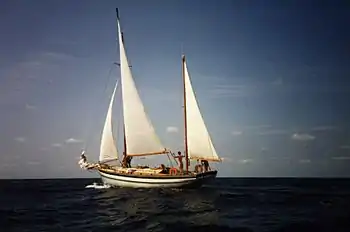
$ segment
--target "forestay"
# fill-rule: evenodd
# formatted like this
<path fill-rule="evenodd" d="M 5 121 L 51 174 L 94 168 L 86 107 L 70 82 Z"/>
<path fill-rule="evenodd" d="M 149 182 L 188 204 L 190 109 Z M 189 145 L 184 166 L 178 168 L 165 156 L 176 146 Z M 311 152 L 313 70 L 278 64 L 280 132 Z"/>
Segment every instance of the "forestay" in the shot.
<path fill-rule="evenodd" d="M 118 155 L 117 150 L 113 136 L 112 123 L 112 112 L 115 95 L 116 90 L 118 85 L 118 81 L 117 81 L 111 97 L 107 114 L 105 121 L 104 127 L 102 132 L 100 148 L 100 152 L 99 161 L 101 162 L 109 160 L 113 160 L 118 159 Z"/>
<path fill-rule="evenodd" d="M 191 159 L 205 159 L 209 161 L 220 161 L 220 160 L 214 147 L 200 111 L 192 86 L 189 74 L 187 67 L 186 61 L 184 59 L 184 75 L 185 83 L 186 105 L 187 134 L 188 157 Z"/>
<path fill-rule="evenodd" d="M 121 31 L 119 19 L 118 21 L 118 25 L 119 47 L 120 55 L 121 81 L 122 87 L 123 113 L 126 141 L 127 155 L 131 156 L 146 155 L 159 154 L 164 153 L 165 149 L 158 137 L 151 122 L 146 113 L 142 102 L 140 98 L 134 82 L 127 58 Z"/>

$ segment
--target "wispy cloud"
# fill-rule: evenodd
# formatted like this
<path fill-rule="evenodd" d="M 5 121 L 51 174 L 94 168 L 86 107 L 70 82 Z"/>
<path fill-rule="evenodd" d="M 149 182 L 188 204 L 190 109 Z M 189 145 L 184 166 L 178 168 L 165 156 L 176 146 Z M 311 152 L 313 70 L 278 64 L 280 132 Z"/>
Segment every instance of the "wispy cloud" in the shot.
<path fill-rule="evenodd" d="M 58 143 L 55 143 L 50 146 L 54 147 L 62 147 L 62 144 Z"/>
<path fill-rule="evenodd" d="M 278 129 L 273 129 L 271 130 L 261 131 L 257 132 L 257 134 L 262 136 L 269 135 L 281 135 L 289 133 L 287 132 L 289 131 Z"/>
<path fill-rule="evenodd" d="M 1 163 L 0 166 L 2 168 L 13 168 L 18 166 L 18 164 L 14 163 Z"/>
<path fill-rule="evenodd" d="M 78 139 L 72 138 L 70 138 L 68 139 L 64 142 L 69 143 L 80 143 L 83 141 Z"/>
<path fill-rule="evenodd" d="M 26 104 L 25 107 L 27 110 L 33 110 L 37 108 L 36 106 L 28 104 Z"/>
<path fill-rule="evenodd" d="M 67 60 L 76 58 L 76 57 L 70 54 L 66 53 L 58 52 L 49 51 L 45 51 L 41 53 L 40 52 L 40 57 L 41 55 L 42 59 L 60 60 Z"/>
<path fill-rule="evenodd" d="M 177 133 L 179 131 L 177 127 L 172 126 L 168 126 L 166 129 L 167 132 L 170 133 Z"/>
<path fill-rule="evenodd" d="M 29 165 L 39 165 L 42 163 L 35 161 L 30 161 L 26 163 Z"/>
<path fill-rule="evenodd" d="M 221 157 L 221 160 L 224 162 L 229 163 L 233 162 L 233 159 L 228 157 Z"/>
<path fill-rule="evenodd" d="M 276 90 L 281 91 L 286 93 L 291 92 L 296 93 L 300 92 L 317 93 L 322 92 L 326 93 L 337 92 L 350 92 L 350 86 L 320 86 L 312 85 L 296 84 L 292 84 L 288 83 L 288 85 L 285 84 L 283 78 L 278 78 L 271 82 L 263 82 L 255 81 L 254 83 L 250 82 L 249 85 L 246 80 L 241 80 L 240 84 L 224 83 L 224 80 L 222 80 L 222 84 L 215 85 L 208 92 L 212 98 L 218 98 L 244 97 L 259 95 L 269 93 Z M 241 78 L 235 78 L 236 80 Z"/>
<path fill-rule="evenodd" d="M 292 135 L 291 138 L 291 139 L 299 141 L 310 141 L 315 139 L 315 136 L 308 134 L 302 134 L 296 133 Z"/>
<path fill-rule="evenodd" d="M 317 132 L 325 131 L 329 131 L 337 129 L 337 127 L 333 126 L 329 126 L 325 125 L 327 126 L 320 126 L 314 127 L 310 130 Z"/>
<path fill-rule="evenodd" d="M 255 86 L 239 85 L 233 85 L 228 84 L 226 85 L 222 84 L 220 85 L 216 85 L 211 89 L 208 91 L 210 96 L 211 96 L 214 98 L 218 98 L 237 97 L 244 97 L 248 96 L 252 94 L 256 88 Z"/>
<path fill-rule="evenodd" d="M 238 160 L 238 162 L 244 164 L 251 163 L 254 161 L 251 159 L 241 159 L 243 160 Z"/>
<path fill-rule="evenodd" d="M 26 138 L 24 137 L 18 137 L 14 139 L 18 142 L 21 142 L 22 143 L 26 141 Z"/>
<path fill-rule="evenodd" d="M 299 160 L 299 163 L 304 164 L 312 163 L 311 162 L 311 160 L 309 159 L 303 159 Z"/>
<path fill-rule="evenodd" d="M 238 129 L 231 131 L 231 135 L 237 136 L 242 134 L 245 133 L 253 134 L 262 136 L 277 135 L 282 135 L 290 133 L 286 130 L 282 129 L 274 129 L 273 130 L 272 125 L 265 124 L 261 124 L 263 125 L 249 125 L 238 127 L 243 129 L 241 130 Z"/>
<path fill-rule="evenodd" d="M 261 130 L 265 129 L 272 128 L 272 125 L 267 124 L 264 124 L 260 125 L 249 125 L 245 126 L 246 129 L 253 130 Z"/>
<path fill-rule="evenodd" d="M 52 63 L 52 59 L 47 59 L 47 57 L 40 55 L 40 53 L 36 52 L 32 54 L 28 54 L 28 59 L 26 60 L 15 63 L 5 70 L 3 78 L 1 79 L 0 88 L 0 105 L 4 106 L 11 105 L 21 105 L 21 108 L 23 103 L 23 99 L 27 99 L 30 95 L 32 93 L 37 90 L 38 86 L 38 82 L 47 81 L 48 79 L 46 74 L 55 72 L 59 66 L 53 62 Z M 32 109 L 31 105 L 28 104 L 27 109 Z"/>
<path fill-rule="evenodd" d="M 231 131 L 231 135 L 236 136 L 242 135 L 244 133 L 242 131 L 234 130 L 236 131 Z"/>
<path fill-rule="evenodd" d="M 350 160 L 350 156 L 340 156 L 338 157 L 332 157 L 333 160 Z"/>
<path fill-rule="evenodd" d="M 350 145 L 343 145 L 339 147 L 341 148 L 340 149 L 350 150 Z"/>

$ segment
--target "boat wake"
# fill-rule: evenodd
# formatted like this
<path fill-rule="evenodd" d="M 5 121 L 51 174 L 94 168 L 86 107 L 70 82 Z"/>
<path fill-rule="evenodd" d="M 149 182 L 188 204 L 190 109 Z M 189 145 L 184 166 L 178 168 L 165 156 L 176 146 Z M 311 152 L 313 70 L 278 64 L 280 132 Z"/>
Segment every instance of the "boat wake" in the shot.
<path fill-rule="evenodd" d="M 85 186 L 85 188 L 102 189 L 107 189 L 111 187 L 112 186 L 110 186 L 106 184 L 100 184 L 93 182 L 95 183 Z"/>

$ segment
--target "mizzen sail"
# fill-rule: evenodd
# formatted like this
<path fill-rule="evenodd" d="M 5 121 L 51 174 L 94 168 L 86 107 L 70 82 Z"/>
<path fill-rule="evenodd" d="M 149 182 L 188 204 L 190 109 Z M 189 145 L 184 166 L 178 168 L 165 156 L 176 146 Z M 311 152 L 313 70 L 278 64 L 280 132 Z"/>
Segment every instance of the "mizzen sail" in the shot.
<path fill-rule="evenodd" d="M 117 81 L 114 89 L 111 98 L 106 118 L 101 138 L 100 150 L 99 161 L 101 162 L 109 160 L 114 160 L 118 159 L 118 155 L 116 146 L 114 140 L 113 136 L 112 123 L 112 114 L 113 104 L 115 96 L 115 93 L 118 85 L 118 81 Z"/>
<path fill-rule="evenodd" d="M 187 67 L 186 60 L 184 59 L 184 78 L 186 101 L 186 115 L 185 115 L 187 123 L 187 141 L 188 157 L 191 159 L 204 159 L 210 161 L 221 161 L 214 147 L 210 136 L 202 116 L 193 90 L 191 82 L 189 73 Z"/>
<path fill-rule="evenodd" d="M 123 114 L 125 130 L 127 156 L 141 156 L 146 155 L 161 154 L 165 153 L 165 148 L 160 141 L 151 122 L 146 113 L 142 102 L 137 91 L 127 59 L 122 32 L 121 31 L 119 19 L 117 20 L 118 26 L 119 46 L 122 90 L 123 108 Z"/>

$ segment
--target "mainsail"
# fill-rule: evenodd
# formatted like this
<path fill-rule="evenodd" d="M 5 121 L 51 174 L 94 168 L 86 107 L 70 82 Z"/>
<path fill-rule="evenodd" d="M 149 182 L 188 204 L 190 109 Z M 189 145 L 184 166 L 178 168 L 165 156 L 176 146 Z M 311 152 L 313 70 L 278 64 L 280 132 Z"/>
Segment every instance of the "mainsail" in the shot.
<path fill-rule="evenodd" d="M 160 141 L 149 118 L 145 111 L 143 104 L 140 98 L 134 82 L 128 62 L 124 45 L 123 37 L 120 26 L 119 17 L 117 20 L 118 27 L 119 45 L 120 58 L 121 78 L 122 90 L 123 112 L 126 142 L 126 151 L 128 156 L 142 156 L 147 155 L 162 154 L 167 151 Z"/>
<path fill-rule="evenodd" d="M 112 123 L 112 111 L 115 94 L 118 85 L 118 81 L 117 81 L 112 95 L 106 117 L 104 126 L 101 138 L 100 151 L 99 161 L 101 162 L 109 160 L 114 160 L 118 159 L 118 155 L 113 136 Z"/>
<path fill-rule="evenodd" d="M 186 115 L 185 115 L 187 123 L 187 140 L 188 158 L 193 159 L 204 159 L 210 161 L 221 161 L 214 147 L 212 142 L 208 131 L 200 111 L 192 86 L 189 74 L 187 67 L 186 61 L 187 60 L 183 59 L 184 73 L 184 79 L 186 102 Z"/>

